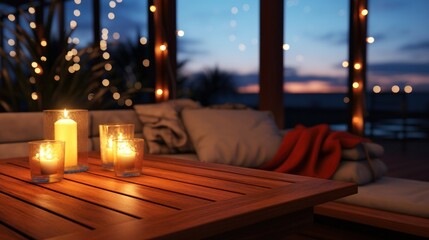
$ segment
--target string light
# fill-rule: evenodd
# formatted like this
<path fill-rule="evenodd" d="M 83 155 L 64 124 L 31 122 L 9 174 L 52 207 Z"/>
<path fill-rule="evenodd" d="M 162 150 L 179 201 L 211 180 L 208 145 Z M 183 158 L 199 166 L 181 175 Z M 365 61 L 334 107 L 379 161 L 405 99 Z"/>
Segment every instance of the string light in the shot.
<path fill-rule="evenodd" d="M 142 61 L 142 65 L 145 67 L 149 67 L 150 64 L 150 60 L 149 59 L 145 59 Z"/>
<path fill-rule="evenodd" d="M 14 14 L 8 14 L 8 20 L 12 22 L 14 22 L 16 19 Z"/>
<path fill-rule="evenodd" d="M 37 92 L 32 92 L 31 96 L 32 100 L 37 100 L 38 99 L 38 95 Z"/>
<path fill-rule="evenodd" d="M 74 16 L 79 17 L 81 14 L 80 10 L 76 9 L 73 11 L 74 15 Z"/>
<path fill-rule="evenodd" d="M 343 61 L 342 63 L 342 67 L 345 68 L 347 68 L 349 66 L 349 62 L 347 61 Z"/>
<path fill-rule="evenodd" d="M 284 44 L 283 45 L 283 49 L 284 51 L 288 51 L 290 49 L 290 45 L 286 43 Z"/>
<path fill-rule="evenodd" d="M 35 14 L 35 8 L 33 7 L 29 7 L 28 10 L 29 13 L 31 14 Z"/>
<path fill-rule="evenodd" d="M 77 22 L 75 20 L 71 20 L 70 23 L 70 27 L 71 29 L 75 29 L 77 26 Z"/>
<path fill-rule="evenodd" d="M 140 44 L 144 45 L 147 44 L 147 38 L 143 37 L 141 37 L 140 40 Z"/>
<path fill-rule="evenodd" d="M 120 98 L 120 93 L 116 92 L 114 93 L 112 94 L 114 95 L 112 95 L 115 100 L 121 99 Z"/>
<path fill-rule="evenodd" d="M 112 69 L 112 65 L 110 63 L 106 63 L 104 66 L 105 70 L 107 71 L 111 71 Z"/>
<path fill-rule="evenodd" d="M 10 46 L 14 46 L 15 44 L 15 40 L 14 39 L 10 39 L 9 38 L 8 43 Z"/>
<path fill-rule="evenodd" d="M 372 44 L 370 43 L 374 43 L 375 40 L 374 37 L 367 37 L 366 41 L 367 39 L 367 43 Z"/>
<path fill-rule="evenodd" d="M 368 10 L 367 9 L 363 9 L 361 12 L 362 17 L 363 16 L 367 16 L 368 14 Z"/>
<path fill-rule="evenodd" d="M 353 82 L 352 87 L 355 89 L 359 88 L 360 84 L 357 82 Z"/>
<path fill-rule="evenodd" d="M 380 93 L 382 89 L 381 88 L 379 85 L 375 85 L 373 88 L 373 92 L 376 93 Z"/>
<path fill-rule="evenodd" d="M 393 85 L 395 86 L 392 86 L 391 90 L 393 93 L 397 93 L 401 90 L 400 89 L 398 85 Z"/>
<path fill-rule="evenodd" d="M 128 106 L 132 106 L 133 105 L 133 101 L 130 99 L 126 99 L 125 101 L 125 105 Z"/>
<path fill-rule="evenodd" d="M 161 96 L 163 94 L 163 90 L 159 88 L 156 90 L 156 95 L 159 96 Z"/>
<path fill-rule="evenodd" d="M 411 93 L 413 90 L 412 86 L 408 85 L 407 84 L 404 88 L 404 92 L 407 93 Z"/>
<path fill-rule="evenodd" d="M 102 85 L 105 87 L 109 86 L 110 82 L 108 79 L 103 79 L 102 81 Z"/>
<path fill-rule="evenodd" d="M 355 63 L 354 65 L 354 69 L 357 70 L 361 69 L 361 64 L 359 63 Z"/>
<path fill-rule="evenodd" d="M 178 30 L 177 33 L 178 38 L 179 37 L 183 37 L 185 33 L 183 30 Z"/>
<path fill-rule="evenodd" d="M 156 10 L 156 6 L 152 5 L 149 7 L 149 9 L 153 14 Z"/>

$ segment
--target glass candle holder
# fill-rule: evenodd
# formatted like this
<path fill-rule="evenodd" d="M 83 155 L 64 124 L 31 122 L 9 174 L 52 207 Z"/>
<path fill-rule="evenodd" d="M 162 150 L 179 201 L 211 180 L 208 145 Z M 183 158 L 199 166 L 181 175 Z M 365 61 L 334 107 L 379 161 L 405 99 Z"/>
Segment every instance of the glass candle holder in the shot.
<path fill-rule="evenodd" d="M 89 144 L 88 138 L 89 134 L 89 117 L 88 110 L 76 109 L 68 110 L 65 109 L 61 110 L 43 110 L 44 138 L 50 140 L 60 140 L 65 141 L 65 173 L 70 173 L 86 171 L 88 168 L 86 164 L 87 163 Z"/>
<path fill-rule="evenodd" d="M 100 144 L 100 152 L 102 163 L 102 168 L 106 170 L 113 171 L 114 169 L 113 146 L 113 140 L 119 140 L 130 139 L 134 138 L 134 124 L 99 124 Z"/>
<path fill-rule="evenodd" d="M 133 138 L 135 139 L 115 140 L 113 142 L 113 149 L 114 167 L 115 175 L 119 177 L 125 177 L 140 176 L 141 174 L 144 152 L 144 139 L 138 138 Z"/>
<path fill-rule="evenodd" d="M 33 141 L 29 142 L 29 154 L 30 172 L 32 181 L 38 183 L 47 183 L 58 182 L 62 180 L 64 172 L 65 141 L 49 140 L 41 140 L 39 141 Z"/>

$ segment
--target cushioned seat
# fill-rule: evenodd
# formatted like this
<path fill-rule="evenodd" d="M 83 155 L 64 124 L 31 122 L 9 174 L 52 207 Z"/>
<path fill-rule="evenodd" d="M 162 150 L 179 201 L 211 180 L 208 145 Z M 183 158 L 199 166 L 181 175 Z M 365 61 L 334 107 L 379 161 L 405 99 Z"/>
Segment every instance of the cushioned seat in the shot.
<path fill-rule="evenodd" d="M 388 177 L 383 177 L 375 182 L 358 187 L 358 194 L 353 195 L 337 200 L 339 202 L 351 204 L 393 212 L 429 218 L 429 183 L 421 181 Z"/>

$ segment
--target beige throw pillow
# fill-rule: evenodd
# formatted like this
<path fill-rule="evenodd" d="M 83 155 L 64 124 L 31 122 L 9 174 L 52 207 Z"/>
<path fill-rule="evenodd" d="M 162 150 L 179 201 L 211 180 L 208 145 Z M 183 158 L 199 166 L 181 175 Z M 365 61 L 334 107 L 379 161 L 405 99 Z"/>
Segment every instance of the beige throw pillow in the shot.
<path fill-rule="evenodd" d="M 252 110 L 233 110 L 211 109 L 185 109 L 182 113 L 182 119 L 186 129 L 190 137 L 200 161 L 234 165 L 248 167 L 257 167 L 272 158 L 276 152 L 280 144 L 282 137 L 279 130 L 272 117 L 271 113 L 267 112 Z"/>

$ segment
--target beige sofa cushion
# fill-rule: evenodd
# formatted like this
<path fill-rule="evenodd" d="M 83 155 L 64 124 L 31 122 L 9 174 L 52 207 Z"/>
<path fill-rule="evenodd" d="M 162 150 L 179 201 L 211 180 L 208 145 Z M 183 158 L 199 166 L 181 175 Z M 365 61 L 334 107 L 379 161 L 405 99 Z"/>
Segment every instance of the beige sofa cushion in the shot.
<path fill-rule="evenodd" d="M 13 112 L 11 113 L 1 113 L 0 122 L 0 143 L 11 143 L 26 142 L 34 140 L 42 140 L 44 135 L 43 130 L 43 112 Z"/>
<path fill-rule="evenodd" d="M 272 158 L 280 144 L 282 136 L 273 119 L 271 114 L 267 112 L 251 110 L 232 110 L 210 109 L 185 109 L 182 113 L 182 117 L 185 127 L 188 132 L 200 161 L 205 162 L 212 162 L 247 167 L 257 167 Z"/>
<path fill-rule="evenodd" d="M 366 207 L 405 214 L 418 216 L 426 218 L 429 218 L 429 182 L 389 177 L 384 177 L 370 184 L 358 187 L 358 193 L 338 200 L 337 201 Z"/>

